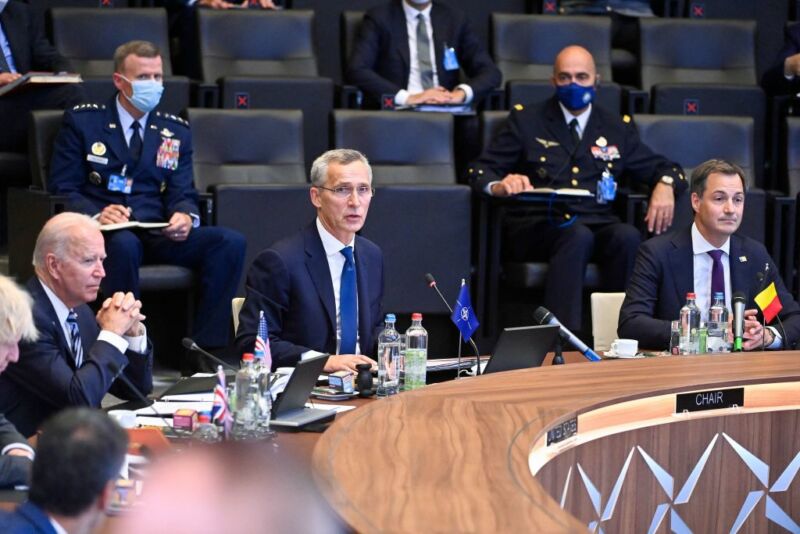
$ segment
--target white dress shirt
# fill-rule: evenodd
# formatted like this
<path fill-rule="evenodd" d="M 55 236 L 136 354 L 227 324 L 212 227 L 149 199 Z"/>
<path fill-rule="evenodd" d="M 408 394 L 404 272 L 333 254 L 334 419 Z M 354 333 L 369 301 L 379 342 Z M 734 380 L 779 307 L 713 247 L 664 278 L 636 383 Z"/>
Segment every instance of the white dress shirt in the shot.
<path fill-rule="evenodd" d="M 573 119 L 577 119 L 578 123 L 577 131 L 580 138 L 582 138 L 592 111 L 592 106 L 590 103 L 586 110 L 579 115 L 575 116 L 559 101 L 559 104 L 568 128 L 570 123 Z"/>
<path fill-rule="evenodd" d="M 395 104 L 399 106 L 406 105 L 410 95 L 420 93 L 424 91 L 421 78 L 417 45 L 417 27 L 420 22 L 417 17 L 422 13 L 425 24 L 430 45 L 430 60 L 433 72 L 433 78 L 432 82 L 434 87 L 439 85 L 435 46 L 430 16 L 432 5 L 420 11 L 404 2 L 402 4 L 406 20 L 408 38 L 410 67 L 408 85 L 406 89 L 401 89 L 395 96 Z M 465 91 L 464 105 L 470 103 L 474 96 L 472 88 L 466 84 L 460 84 L 456 87 Z M 450 43 L 445 43 L 450 47 Z"/>

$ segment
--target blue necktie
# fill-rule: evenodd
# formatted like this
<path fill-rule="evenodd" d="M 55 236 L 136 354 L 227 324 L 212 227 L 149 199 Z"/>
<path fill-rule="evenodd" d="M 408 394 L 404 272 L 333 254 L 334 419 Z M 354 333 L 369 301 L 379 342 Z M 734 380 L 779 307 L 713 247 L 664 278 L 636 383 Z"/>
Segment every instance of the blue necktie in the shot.
<path fill-rule="evenodd" d="M 133 130 L 130 141 L 129 146 L 129 150 L 131 158 L 134 163 L 138 162 L 141 156 L 142 148 L 142 138 L 139 132 L 141 126 L 138 121 L 134 121 L 131 126 L 132 131 Z"/>
<path fill-rule="evenodd" d="M 355 267 L 353 259 L 353 249 L 349 246 L 342 249 L 341 252 L 345 257 L 345 262 L 342 271 L 340 289 L 340 306 L 341 338 L 339 354 L 354 354 L 356 349 L 357 331 L 357 300 L 356 277 Z"/>
<path fill-rule="evenodd" d="M 76 368 L 80 368 L 82 364 L 83 352 L 77 319 L 77 313 L 72 309 L 70 309 L 67 319 L 67 324 L 69 328 L 71 336 L 70 344 L 76 367 Z"/>

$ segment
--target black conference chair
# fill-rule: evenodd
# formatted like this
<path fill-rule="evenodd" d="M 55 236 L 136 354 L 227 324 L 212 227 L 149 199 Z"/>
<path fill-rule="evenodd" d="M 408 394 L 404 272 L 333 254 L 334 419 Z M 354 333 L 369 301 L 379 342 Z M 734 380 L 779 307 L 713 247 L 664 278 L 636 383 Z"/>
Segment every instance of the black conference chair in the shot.
<path fill-rule="evenodd" d="M 751 117 L 697 117 L 658 115 L 637 115 L 635 119 L 642 141 L 654 151 L 682 165 L 688 181 L 695 166 L 709 159 L 724 159 L 742 167 L 748 186 L 745 215 L 739 231 L 763 243 L 766 235 L 766 199 L 764 191 L 755 187 L 755 176 L 753 140 L 754 125 Z M 677 201 L 673 229 L 679 231 L 690 224 L 694 217 L 690 202 L 689 192 Z"/>
<path fill-rule="evenodd" d="M 202 9 L 197 12 L 200 40 L 200 49 L 203 78 L 207 84 L 218 84 L 221 107 L 240 109 L 302 109 L 304 120 L 304 142 L 306 163 L 309 168 L 314 158 L 326 150 L 329 144 L 328 128 L 319 126 L 327 124 L 334 98 L 334 85 L 330 78 L 319 77 L 317 59 L 314 51 L 312 34 L 314 13 L 309 11 L 291 10 L 275 12 L 256 10 L 239 11 Z"/>
<path fill-rule="evenodd" d="M 190 83 L 188 78 L 172 75 L 166 13 L 163 9 L 133 8 L 98 9 L 94 8 L 55 8 L 51 10 L 53 41 L 60 53 L 70 60 L 74 69 L 82 75 L 87 98 L 92 102 L 106 103 L 116 91 L 112 81 L 114 51 L 119 45 L 132 40 L 146 40 L 155 44 L 161 51 L 163 65 L 165 89 L 159 106 L 167 112 L 177 113 L 188 107 L 190 100 Z"/>
<path fill-rule="evenodd" d="M 426 284 L 424 278 L 425 273 L 432 273 L 437 279 L 443 292 L 450 298 L 455 299 L 461 278 L 469 282 L 471 278 L 471 192 L 469 187 L 461 185 L 378 185 L 370 206 L 369 215 L 361 234 L 380 246 L 384 255 L 384 292 L 383 307 L 386 312 L 404 314 L 415 312 L 440 314 L 447 312 L 439 298 Z"/>
<path fill-rule="evenodd" d="M 409 112 L 337 110 L 333 114 L 335 147 L 352 148 L 363 152 L 371 162 L 375 185 L 398 184 L 455 184 L 456 178 L 453 144 L 453 118 L 450 114 Z"/>
<path fill-rule="evenodd" d="M 762 89 L 757 85 L 755 51 L 756 22 L 752 21 L 726 20 L 644 19 L 640 21 L 641 69 L 642 89 L 651 92 L 652 110 L 655 114 L 716 115 L 748 116 L 754 119 L 754 154 L 755 184 L 761 185 L 763 181 L 764 139 L 766 112 L 766 100 Z"/>
<path fill-rule="evenodd" d="M 187 115 L 193 129 L 193 165 L 195 185 L 199 191 L 206 191 L 210 188 L 223 184 L 303 184 L 307 181 L 304 162 L 302 112 L 298 110 L 227 110 L 190 108 Z"/>
<path fill-rule="evenodd" d="M 252 185 L 221 184 L 214 188 L 215 223 L 238 231 L 245 236 L 247 244 L 245 263 L 245 271 L 237 296 L 245 296 L 244 286 L 247 272 L 254 258 L 263 250 L 276 241 L 289 236 L 313 222 L 317 212 L 309 200 L 309 185 L 282 185 L 276 184 Z"/>
<path fill-rule="evenodd" d="M 9 250 L 9 272 L 20 280 L 24 280 L 33 275 L 31 260 L 36 239 L 43 225 L 50 217 L 66 210 L 67 200 L 64 196 L 50 194 L 41 186 L 45 185 L 49 170 L 54 140 L 61 126 L 63 113 L 59 111 L 32 111 L 29 146 L 31 173 L 35 178 L 34 189 L 10 189 L 8 206 L 10 225 L 16 230 L 10 235 Z M 185 291 L 187 295 L 187 326 L 190 330 L 194 304 L 193 294 L 194 284 L 194 273 L 189 269 L 174 265 L 142 265 L 139 272 L 141 292 L 170 291 Z"/>

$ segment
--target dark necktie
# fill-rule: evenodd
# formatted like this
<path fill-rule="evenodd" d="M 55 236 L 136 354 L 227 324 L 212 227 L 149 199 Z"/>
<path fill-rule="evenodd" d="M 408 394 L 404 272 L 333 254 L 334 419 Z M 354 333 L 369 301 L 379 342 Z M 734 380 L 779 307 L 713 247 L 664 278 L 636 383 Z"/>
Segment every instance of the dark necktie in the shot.
<path fill-rule="evenodd" d="M 716 250 L 712 250 L 707 252 L 711 257 L 713 261 L 711 275 L 711 290 L 712 304 L 713 300 L 714 294 L 718 292 L 723 293 L 723 297 L 724 299 L 725 288 L 724 271 L 721 259 L 723 251 L 718 249 Z"/>
<path fill-rule="evenodd" d="M 578 121 L 575 117 L 569 122 L 569 127 L 570 133 L 572 137 L 574 145 L 577 146 L 580 142 L 581 138 L 578 132 Z"/>
<path fill-rule="evenodd" d="M 132 132 L 129 145 L 129 150 L 130 156 L 133 162 L 138 162 L 140 158 L 142 150 L 142 140 L 141 136 L 139 132 L 141 126 L 138 121 L 134 121 L 131 126 Z"/>
<path fill-rule="evenodd" d="M 70 341 L 70 346 L 74 359 L 76 368 L 81 368 L 83 357 L 83 352 L 77 319 L 77 313 L 72 309 L 70 309 L 67 319 L 67 324 L 69 328 L 71 340 Z"/>
<path fill-rule="evenodd" d="M 433 70 L 430 58 L 430 43 L 424 17 L 422 14 L 417 14 L 417 51 L 421 82 L 423 89 L 428 89 L 433 87 Z"/>
<path fill-rule="evenodd" d="M 345 262 L 342 271 L 340 289 L 340 320 L 341 334 L 339 354 L 354 354 L 356 349 L 357 329 L 357 302 L 356 273 L 353 258 L 353 250 L 350 246 L 341 249 L 341 253 L 345 256 Z"/>

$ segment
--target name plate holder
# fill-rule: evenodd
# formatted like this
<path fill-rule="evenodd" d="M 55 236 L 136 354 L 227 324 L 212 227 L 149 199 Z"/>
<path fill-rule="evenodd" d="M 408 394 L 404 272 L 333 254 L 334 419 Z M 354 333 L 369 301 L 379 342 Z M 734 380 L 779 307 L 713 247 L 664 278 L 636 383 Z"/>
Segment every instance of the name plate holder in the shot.
<path fill-rule="evenodd" d="M 718 389 L 677 394 L 676 401 L 675 413 L 679 415 L 691 412 L 735 408 L 740 408 L 744 406 L 744 387 Z"/>

